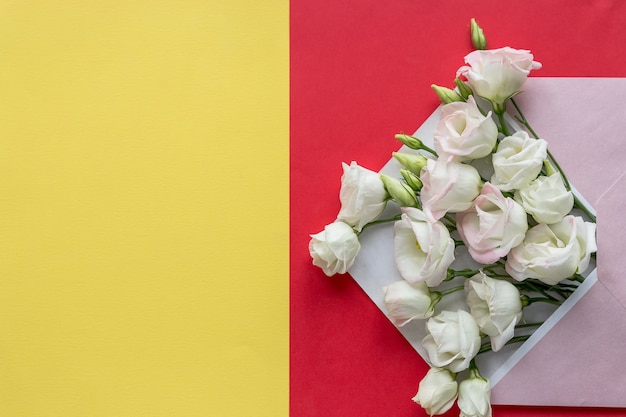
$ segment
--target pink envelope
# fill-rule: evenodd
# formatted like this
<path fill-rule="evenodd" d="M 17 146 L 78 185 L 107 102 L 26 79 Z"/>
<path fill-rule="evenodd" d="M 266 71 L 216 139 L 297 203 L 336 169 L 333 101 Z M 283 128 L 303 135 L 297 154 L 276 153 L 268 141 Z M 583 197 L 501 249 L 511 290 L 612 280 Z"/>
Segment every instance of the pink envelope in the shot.
<path fill-rule="evenodd" d="M 514 405 L 626 407 L 626 363 L 623 359 L 626 349 L 626 258 L 623 253 L 626 220 L 622 214 L 626 209 L 626 162 L 626 79 L 588 78 L 530 78 L 516 100 L 539 135 L 548 141 L 550 149 L 582 198 L 598 212 L 598 254 L 597 270 L 592 266 L 587 270 L 588 278 L 559 309 L 541 306 L 525 312 L 526 322 L 550 315 L 543 325 L 524 344 L 508 346 L 500 352 L 478 359 L 479 370 L 492 382 L 492 403 Z M 361 236 L 362 251 L 349 272 L 370 297 L 384 312 L 382 287 L 400 279 L 393 260 L 393 228 L 388 225 L 373 227 Z M 423 322 L 413 321 L 399 330 L 420 355 L 427 357 L 420 341 L 425 334 Z M 425 142 L 429 142 L 438 119 L 438 109 L 414 134 Z M 392 160 L 380 171 L 397 176 L 399 165 Z M 458 301 L 453 298 L 445 297 L 440 308 Z"/>

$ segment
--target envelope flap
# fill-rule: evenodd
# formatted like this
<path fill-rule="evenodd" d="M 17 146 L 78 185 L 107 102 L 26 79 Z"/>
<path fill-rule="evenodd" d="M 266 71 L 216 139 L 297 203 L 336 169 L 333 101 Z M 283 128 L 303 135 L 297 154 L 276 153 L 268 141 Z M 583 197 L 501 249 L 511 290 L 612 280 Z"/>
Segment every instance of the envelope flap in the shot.
<path fill-rule="evenodd" d="M 578 301 L 560 321 L 492 388 L 492 400 L 493 404 L 523 404 L 569 406 L 626 407 L 626 397 L 623 390 L 626 385 L 626 363 L 623 359 L 624 343 L 626 339 L 626 330 L 625 309 L 612 295 L 610 290 L 603 285 L 601 281 L 596 281 L 582 299 Z"/>

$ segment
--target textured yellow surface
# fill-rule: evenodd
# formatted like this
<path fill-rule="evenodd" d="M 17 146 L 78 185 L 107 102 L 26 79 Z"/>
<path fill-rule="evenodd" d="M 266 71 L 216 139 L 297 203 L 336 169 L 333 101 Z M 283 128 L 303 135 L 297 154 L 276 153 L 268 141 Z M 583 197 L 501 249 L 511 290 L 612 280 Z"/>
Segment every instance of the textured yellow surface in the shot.
<path fill-rule="evenodd" d="M 288 403 L 288 3 L 284 1 L 32 1 L 0 1 L 0 417 L 194 416 L 286 416 Z"/>

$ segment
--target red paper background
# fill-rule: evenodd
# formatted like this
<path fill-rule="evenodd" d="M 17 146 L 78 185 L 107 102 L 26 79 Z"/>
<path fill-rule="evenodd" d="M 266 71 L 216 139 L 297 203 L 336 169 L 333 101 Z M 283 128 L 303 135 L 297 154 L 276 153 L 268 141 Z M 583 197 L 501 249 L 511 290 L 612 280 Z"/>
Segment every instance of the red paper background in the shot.
<path fill-rule="evenodd" d="M 312 266 L 307 247 L 310 233 L 317 232 L 334 219 L 340 207 L 338 197 L 342 162 L 354 161 L 373 170 L 379 170 L 399 146 L 392 136 L 398 132 L 413 133 L 439 103 L 429 87 L 432 83 L 452 87 L 456 69 L 463 63 L 462 57 L 472 50 L 469 38 L 469 19 L 474 16 L 484 28 L 490 48 L 508 46 L 531 50 L 543 65 L 537 76 L 565 76 L 626 77 L 626 2 L 605 0 L 587 1 L 556 0 L 505 2 L 501 0 L 466 2 L 457 1 L 397 0 L 387 2 L 368 0 L 344 0 L 324 2 L 309 0 L 291 0 L 291 221 L 290 412 L 291 417 L 404 416 L 425 416 L 424 411 L 410 400 L 428 367 L 352 279 L 349 275 L 328 278 L 317 268 Z M 539 416 L 626 416 L 626 410 L 605 409 L 540 408 L 512 406 L 494 406 L 496 417 Z M 458 416 L 456 407 L 445 415 Z"/>

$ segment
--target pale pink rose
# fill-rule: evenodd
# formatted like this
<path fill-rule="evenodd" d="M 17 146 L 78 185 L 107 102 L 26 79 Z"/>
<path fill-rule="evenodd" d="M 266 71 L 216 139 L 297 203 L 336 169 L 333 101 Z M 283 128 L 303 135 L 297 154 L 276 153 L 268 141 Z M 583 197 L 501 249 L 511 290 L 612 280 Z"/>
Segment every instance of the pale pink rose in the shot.
<path fill-rule="evenodd" d="M 552 225 L 539 224 L 529 229 L 522 243 L 510 251 L 506 263 L 506 271 L 510 276 L 519 281 L 529 278 L 536 278 L 549 285 L 554 285 L 576 273 L 581 273 L 585 271 L 589 264 L 591 254 L 597 250 L 595 235 L 596 227 L 595 223 L 586 222 L 580 217 L 568 215 L 561 221 Z"/>
<path fill-rule="evenodd" d="M 508 47 L 491 50 L 477 50 L 470 53 L 464 58 L 466 65 L 459 68 L 457 72 L 457 77 L 462 76 L 466 79 L 475 94 L 488 100 L 497 105 L 501 105 L 509 98 L 520 92 L 531 70 L 541 69 L 541 64 L 533 60 L 533 55 L 527 50 L 519 50 Z"/>
<path fill-rule="evenodd" d="M 448 160 L 454 160 L 458 162 L 481 158 L 489 155 L 495 146 L 498 134 L 497 126 L 491 117 L 491 111 L 485 117 L 479 110 L 473 97 L 471 95 L 466 102 L 455 102 L 442 106 L 440 120 L 434 133 L 434 146 L 440 157 L 444 157 Z"/>
<path fill-rule="evenodd" d="M 448 267 L 454 260 L 454 241 L 450 236 L 448 229 L 440 222 L 428 217 L 424 212 L 415 208 L 402 208 L 402 219 L 394 224 L 394 255 L 397 267 L 402 277 L 412 284 L 423 282 L 432 287 L 439 285 L 446 277 Z"/>
<path fill-rule="evenodd" d="M 376 219 L 382 212 L 386 205 L 387 193 L 378 173 L 360 166 L 354 161 L 349 165 L 343 163 L 343 174 L 341 180 L 342 181 L 340 193 L 341 208 L 337 218 L 354 227 L 358 232 L 362 229 L 364 225 Z"/>
<path fill-rule="evenodd" d="M 481 264 L 490 264 L 507 255 L 512 248 L 520 244 L 523 240 L 528 227 L 526 213 L 522 206 L 510 198 L 504 197 L 498 188 L 489 183 L 485 183 L 480 194 L 474 201 L 470 209 L 457 214 L 457 229 L 473 259 Z"/>
<path fill-rule="evenodd" d="M 466 210 L 471 206 L 473 201 L 480 194 L 481 181 L 480 174 L 473 166 L 456 162 L 448 162 L 440 157 L 437 161 L 429 159 L 426 166 L 422 169 L 420 177 L 423 185 L 420 195 L 424 210 L 429 213 L 437 220 L 441 218 L 448 212 L 455 213 Z"/>

